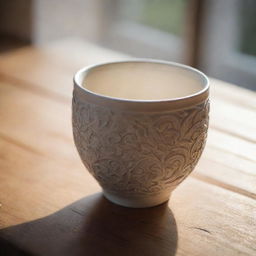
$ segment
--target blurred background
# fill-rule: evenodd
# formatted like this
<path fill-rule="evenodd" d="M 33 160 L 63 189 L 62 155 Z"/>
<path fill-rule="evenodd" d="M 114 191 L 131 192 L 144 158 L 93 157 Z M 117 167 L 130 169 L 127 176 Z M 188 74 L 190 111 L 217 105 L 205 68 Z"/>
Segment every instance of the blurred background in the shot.
<path fill-rule="evenodd" d="M 108 48 L 129 54 L 136 57 L 156 58 L 179 62 L 194 66 L 205 72 L 209 76 L 239 85 L 249 89 L 256 90 L 256 0 L 114 0 L 0 0 L 0 53 L 28 45 L 43 45 L 63 38 L 74 37 Z"/>

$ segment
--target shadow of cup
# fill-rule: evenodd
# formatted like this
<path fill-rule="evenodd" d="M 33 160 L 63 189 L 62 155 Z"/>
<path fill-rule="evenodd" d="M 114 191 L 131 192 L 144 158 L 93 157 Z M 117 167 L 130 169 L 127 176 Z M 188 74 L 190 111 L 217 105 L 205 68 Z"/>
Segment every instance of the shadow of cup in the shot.
<path fill-rule="evenodd" d="M 104 198 L 102 194 L 98 193 L 80 200 L 47 217 L 0 230 L 0 248 L 1 255 L 23 255 L 10 244 L 12 244 L 26 255 L 45 255 L 49 256 L 54 255 L 85 256 L 96 255 L 123 255 L 149 255 L 168 256 L 175 255 L 177 244 L 177 229 L 175 220 L 173 215 L 167 204 L 163 204 L 154 208 L 138 209 L 126 208 L 113 204 Z M 8 244 L 3 241 L 9 241 Z"/>

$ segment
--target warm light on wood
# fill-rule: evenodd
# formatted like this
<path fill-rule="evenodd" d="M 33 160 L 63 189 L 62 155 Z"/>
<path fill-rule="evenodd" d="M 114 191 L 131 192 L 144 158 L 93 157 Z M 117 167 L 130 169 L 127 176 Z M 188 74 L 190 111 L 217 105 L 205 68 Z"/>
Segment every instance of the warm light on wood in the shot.
<path fill-rule="evenodd" d="M 164 207 L 132 211 L 110 204 L 99 195 L 100 188 L 82 165 L 74 146 L 71 127 L 71 113 L 72 77 L 76 70 L 85 65 L 105 61 L 121 59 L 122 55 L 75 40 L 59 41 L 43 48 L 28 48 L 4 54 L 0 58 L 0 231 L 0 252 L 2 248 L 3 239 L 12 245 L 14 251 L 23 250 L 34 255 L 128 255 L 195 255 L 210 256 L 223 255 L 227 256 L 246 255 L 255 256 L 256 224 L 255 211 L 256 185 L 255 136 L 256 124 L 255 120 L 256 98 L 255 94 L 239 87 L 212 79 L 211 99 L 211 118 L 209 135 L 205 151 L 194 173 L 174 191 L 168 205 Z M 57 215 L 47 216 L 57 211 L 61 211 Z"/>

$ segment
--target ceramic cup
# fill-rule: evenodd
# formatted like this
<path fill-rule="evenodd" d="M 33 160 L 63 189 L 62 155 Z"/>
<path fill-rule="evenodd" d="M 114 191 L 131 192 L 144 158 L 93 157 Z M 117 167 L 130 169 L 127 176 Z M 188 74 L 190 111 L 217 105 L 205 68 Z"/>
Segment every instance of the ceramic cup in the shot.
<path fill-rule="evenodd" d="M 74 86 L 72 107 L 73 111 L 72 117 L 74 141 L 82 161 L 88 170 L 99 183 L 106 198 L 117 204 L 129 207 L 151 207 L 162 203 L 168 200 L 172 191 L 191 173 L 198 161 L 203 150 L 207 136 L 209 103 L 208 99 L 209 85 L 207 77 L 196 69 L 176 63 L 144 59 L 136 59 L 125 61 L 100 64 L 84 68 L 76 73 L 74 79 Z"/>

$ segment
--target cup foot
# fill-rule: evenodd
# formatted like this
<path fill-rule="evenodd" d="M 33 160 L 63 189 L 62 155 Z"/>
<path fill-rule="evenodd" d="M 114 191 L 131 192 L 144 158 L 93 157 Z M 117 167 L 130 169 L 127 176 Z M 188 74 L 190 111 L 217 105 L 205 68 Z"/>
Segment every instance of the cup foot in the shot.
<path fill-rule="evenodd" d="M 128 197 L 114 194 L 107 191 L 103 191 L 104 196 L 110 201 L 114 203 L 125 207 L 134 208 L 146 208 L 156 206 L 162 204 L 170 199 L 170 192 L 160 193 L 155 195 L 147 196 L 149 197 L 143 196 L 132 196 L 134 197 L 126 196 Z"/>

